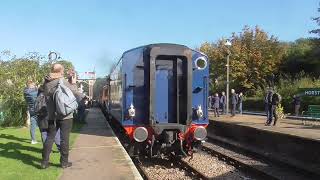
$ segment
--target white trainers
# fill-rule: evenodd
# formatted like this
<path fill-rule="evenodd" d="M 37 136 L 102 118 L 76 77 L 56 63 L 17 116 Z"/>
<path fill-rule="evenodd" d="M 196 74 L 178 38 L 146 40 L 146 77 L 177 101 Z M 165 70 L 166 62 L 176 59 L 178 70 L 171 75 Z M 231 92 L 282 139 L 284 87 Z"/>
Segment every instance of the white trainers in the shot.
<path fill-rule="evenodd" d="M 32 140 L 31 143 L 32 144 L 36 144 L 39 143 L 35 140 Z"/>

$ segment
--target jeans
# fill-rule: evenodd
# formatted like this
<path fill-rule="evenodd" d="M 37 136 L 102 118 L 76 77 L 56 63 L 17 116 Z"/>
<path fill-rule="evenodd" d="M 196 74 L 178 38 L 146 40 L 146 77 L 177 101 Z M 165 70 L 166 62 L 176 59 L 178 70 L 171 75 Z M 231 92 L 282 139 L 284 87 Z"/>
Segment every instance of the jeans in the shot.
<path fill-rule="evenodd" d="M 268 105 L 268 110 L 267 119 L 268 117 L 266 124 L 270 125 L 272 122 L 274 116 L 274 121 L 273 125 L 277 125 L 276 124 L 278 118 L 276 114 L 276 107 L 278 106 L 274 105 Z"/>
<path fill-rule="evenodd" d="M 222 114 L 225 114 L 226 112 L 226 104 L 221 103 L 223 104 L 221 104 L 222 108 Z"/>
<path fill-rule="evenodd" d="M 299 116 L 299 113 L 300 105 L 295 105 L 295 116 Z"/>
<path fill-rule="evenodd" d="M 277 113 L 276 115 L 276 111 L 277 105 L 272 105 L 271 112 L 272 112 L 272 116 L 274 116 L 274 120 L 273 125 L 276 125 L 278 118 Z M 271 121 L 268 123 L 271 124 L 272 120 L 271 118 Z"/>
<path fill-rule="evenodd" d="M 79 122 L 84 122 L 85 110 L 85 108 L 84 107 L 80 107 L 79 109 L 78 107 L 77 120 Z"/>
<path fill-rule="evenodd" d="M 219 118 L 219 108 L 215 107 L 213 107 L 214 111 L 214 115 L 215 117 L 218 116 Z"/>
<path fill-rule="evenodd" d="M 60 151 L 60 129 L 58 129 L 56 135 L 55 134 L 55 138 L 54 140 L 58 150 Z M 40 129 L 42 141 L 43 145 L 44 144 L 47 138 L 48 130 L 49 129 Z"/>
<path fill-rule="evenodd" d="M 239 113 L 242 114 L 242 103 L 239 103 Z"/>
<path fill-rule="evenodd" d="M 37 122 L 37 117 L 35 114 L 34 116 L 30 116 L 30 131 L 31 139 L 32 141 L 36 141 L 36 139 L 35 135 L 37 127 L 38 127 Z"/>
<path fill-rule="evenodd" d="M 42 163 L 47 164 L 49 163 L 49 159 L 52 148 L 53 143 L 57 130 L 60 129 L 60 139 L 61 137 L 60 144 L 60 161 L 61 165 L 68 163 L 69 149 L 69 138 L 72 127 L 73 119 L 65 119 L 63 120 L 58 120 L 56 121 L 56 125 L 55 127 L 54 121 L 49 120 L 48 135 L 43 147 L 42 158 L 43 159 Z"/>

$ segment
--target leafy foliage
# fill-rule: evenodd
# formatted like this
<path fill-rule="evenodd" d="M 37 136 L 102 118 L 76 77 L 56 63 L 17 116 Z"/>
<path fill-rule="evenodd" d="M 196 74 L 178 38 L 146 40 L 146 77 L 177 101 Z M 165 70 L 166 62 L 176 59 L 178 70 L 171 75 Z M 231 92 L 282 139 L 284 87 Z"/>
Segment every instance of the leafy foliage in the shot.
<path fill-rule="evenodd" d="M 23 94 L 23 90 L 26 86 L 27 80 L 32 80 L 38 85 L 42 84 L 44 76 L 49 73 L 51 64 L 51 62 L 46 61 L 43 56 L 37 53 L 29 53 L 23 57 L 19 58 L 15 56 L 10 56 L 10 58 L 5 60 L 0 60 L 0 99 L 1 109 L 4 113 L 4 122 L 1 123 L 2 126 L 17 126 L 24 125 L 27 114 L 26 115 L 27 107 L 24 98 Z M 59 61 L 66 67 L 65 69 L 67 70 L 72 67 L 72 63 L 67 61 Z M 11 54 L 9 51 L 4 53 Z M 2 55 L 4 54 L 2 51 Z"/>
<path fill-rule="evenodd" d="M 293 103 L 292 105 L 293 99 L 293 95 L 296 95 L 300 93 L 299 89 L 302 88 L 311 88 L 320 87 L 320 80 L 318 79 L 312 78 L 304 73 L 299 73 L 293 78 L 289 76 L 281 76 L 277 83 L 275 90 L 282 96 L 282 100 L 281 104 L 283 105 L 284 112 L 288 113 L 293 112 L 294 112 Z M 248 110 L 251 110 L 264 111 L 264 97 L 266 93 L 266 89 L 258 89 L 254 97 L 247 98 L 244 103 L 244 108 Z M 306 110 L 308 105 L 313 104 L 320 104 L 320 97 L 312 97 L 302 96 L 301 103 L 301 110 Z"/>
<path fill-rule="evenodd" d="M 319 39 L 311 38 L 307 39 L 303 38 L 301 38 L 292 43 L 289 43 L 288 46 L 287 54 L 282 63 L 281 64 L 281 73 L 288 74 L 292 76 L 296 76 L 295 75 L 300 73 L 301 72 L 305 72 L 312 76 L 313 77 L 319 77 L 320 75 L 320 41 Z"/>
<path fill-rule="evenodd" d="M 279 120 L 284 119 L 285 118 L 284 109 L 282 105 L 280 104 L 276 106 L 276 113 L 275 111 L 277 118 L 278 116 Z"/>
<path fill-rule="evenodd" d="M 254 90 L 265 86 L 268 81 L 268 77 L 274 73 L 278 72 L 281 61 L 285 54 L 285 46 L 277 40 L 275 36 L 270 36 L 264 31 L 258 27 L 252 29 L 246 25 L 240 34 L 233 33 L 231 40 L 232 44 L 230 48 L 226 47 L 224 39 L 221 39 L 214 43 L 205 43 L 201 45 L 200 50 L 208 55 L 210 62 L 211 78 L 217 79 L 217 85 L 211 88 L 217 90 L 221 90 L 226 85 L 224 84 L 226 77 L 226 57 L 229 50 L 231 54 L 230 59 L 230 65 L 231 87 L 242 90 Z"/>

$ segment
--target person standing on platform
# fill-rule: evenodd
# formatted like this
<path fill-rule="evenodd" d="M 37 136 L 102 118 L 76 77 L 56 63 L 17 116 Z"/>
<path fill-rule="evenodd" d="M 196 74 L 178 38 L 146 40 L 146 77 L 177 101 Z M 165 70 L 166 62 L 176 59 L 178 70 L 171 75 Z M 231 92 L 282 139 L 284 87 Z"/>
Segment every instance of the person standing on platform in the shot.
<path fill-rule="evenodd" d="M 208 109 L 212 109 L 212 97 L 214 96 L 211 95 L 209 96 L 208 97 Z"/>
<path fill-rule="evenodd" d="M 267 91 L 264 98 L 264 102 L 265 112 L 267 116 L 268 117 L 268 95 L 269 91 Z M 267 118 L 267 119 L 268 119 L 268 118 Z"/>
<path fill-rule="evenodd" d="M 231 95 L 232 93 L 231 98 L 231 102 L 232 106 L 231 113 L 232 114 L 231 117 L 234 117 L 235 115 L 236 108 L 238 101 L 237 103 L 238 97 L 237 99 L 237 94 L 236 94 L 234 89 L 231 89 Z"/>
<path fill-rule="evenodd" d="M 212 99 L 212 106 L 214 110 L 214 115 L 215 117 L 219 117 L 219 104 L 220 100 L 218 94 L 219 93 L 215 93 L 215 95 Z"/>
<path fill-rule="evenodd" d="M 46 103 L 47 99 L 43 92 L 44 91 L 43 86 L 40 86 L 38 90 L 38 95 L 35 104 L 35 111 L 37 115 L 37 121 L 41 134 L 42 143 L 44 144 L 47 138 L 48 128 L 48 114 L 47 107 Z M 55 138 L 55 143 L 57 147 L 57 148 L 60 152 L 60 129 L 58 129 Z"/>
<path fill-rule="evenodd" d="M 221 107 L 222 111 L 222 114 L 225 114 L 226 112 L 226 97 L 225 92 L 222 92 L 222 94 L 220 100 Z"/>
<path fill-rule="evenodd" d="M 242 105 L 243 101 L 243 93 L 241 92 L 240 91 L 238 99 L 239 107 L 239 114 L 242 114 L 242 107 L 243 103 Z"/>
<path fill-rule="evenodd" d="M 44 94 L 48 99 L 47 103 L 48 117 L 48 135 L 43 148 L 42 157 L 41 168 L 45 169 L 49 167 L 49 159 L 57 129 L 61 128 L 60 129 L 60 140 L 61 138 L 60 145 L 60 164 L 62 168 L 72 167 L 72 163 L 68 161 L 69 151 L 69 136 L 72 128 L 73 120 L 73 113 L 69 113 L 69 114 L 65 116 L 61 114 L 57 111 L 56 100 L 52 98 L 59 98 L 59 102 L 63 99 L 56 96 L 55 97 L 55 93 L 59 92 L 62 97 L 62 89 L 64 89 L 65 93 L 69 93 L 67 91 L 68 88 L 78 99 L 83 99 L 84 95 L 78 91 L 78 89 L 75 84 L 76 79 L 72 79 L 72 85 L 66 80 L 64 78 L 64 67 L 60 64 L 53 64 L 51 68 L 51 72 L 47 79 L 49 81 L 44 83 Z"/>
<path fill-rule="evenodd" d="M 266 126 L 267 124 L 267 126 L 271 124 L 273 116 L 272 109 L 272 103 L 273 91 L 271 90 L 269 90 L 266 97 L 267 107 L 267 120 L 265 124 Z"/>
<path fill-rule="evenodd" d="M 301 103 L 301 99 L 300 96 L 295 95 L 293 96 L 293 100 L 294 108 L 295 116 L 299 116 L 299 111 Z"/>
<path fill-rule="evenodd" d="M 38 92 L 37 88 L 35 84 L 32 80 L 28 80 L 27 82 L 27 86 L 24 90 L 24 97 L 26 102 L 28 106 L 28 110 L 30 117 L 30 130 L 31 140 L 31 144 L 36 144 L 38 143 L 36 139 L 36 130 L 38 125 L 37 124 L 37 118 L 34 107 Z"/>

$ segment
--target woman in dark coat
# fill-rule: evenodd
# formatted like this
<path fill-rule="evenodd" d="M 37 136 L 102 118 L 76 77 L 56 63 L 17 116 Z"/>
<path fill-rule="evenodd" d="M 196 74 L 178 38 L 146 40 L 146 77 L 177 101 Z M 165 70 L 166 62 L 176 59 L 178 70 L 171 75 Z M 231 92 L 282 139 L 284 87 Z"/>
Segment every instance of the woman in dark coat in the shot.
<path fill-rule="evenodd" d="M 215 96 L 213 97 L 211 103 L 212 101 L 212 105 L 214 112 L 214 116 L 217 117 L 218 116 L 219 118 L 219 106 L 220 100 L 218 94 L 219 93 L 215 93 Z"/>

